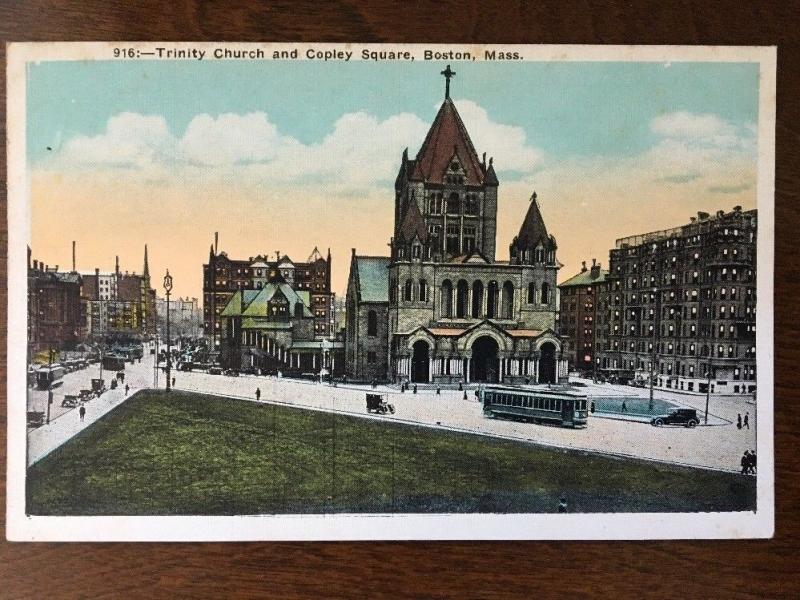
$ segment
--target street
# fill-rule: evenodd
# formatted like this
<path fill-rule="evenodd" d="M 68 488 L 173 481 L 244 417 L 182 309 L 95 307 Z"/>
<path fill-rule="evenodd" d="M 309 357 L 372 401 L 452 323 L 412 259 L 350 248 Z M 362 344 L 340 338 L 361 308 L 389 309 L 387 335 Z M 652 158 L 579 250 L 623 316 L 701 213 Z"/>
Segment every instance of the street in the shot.
<path fill-rule="evenodd" d="M 177 389 L 230 397 L 255 399 L 256 389 L 260 389 L 262 402 L 278 402 L 314 410 L 335 411 L 370 418 L 376 418 L 534 442 L 538 444 L 738 472 L 742 452 L 756 447 L 756 406 L 743 396 L 711 397 L 709 426 L 702 426 L 705 396 L 656 391 L 656 397 L 680 405 L 697 408 L 702 425 L 694 429 L 667 426 L 659 428 L 619 415 L 590 415 L 588 428 L 580 430 L 485 418 L 472 388 L 467 390 L 467 400 L 463 399 L 464 391 L 442 390 L 439 396 L 430 388 L 421 389 L 417 395 L 410 390 L 402 393 L 394 386 L 378 386 L 376 390 L 396 406 L 396 414 L 391 416 L 366 415 L 365 392 L 373 390 L 368 386 L 333 386 L 306 381 L 241 375 L 236 377 L 195 372 L 173 372 Z M 55 390 L 50 424 L 29 432 L 29 465 L 44 456 L 125 400 L 124 385 L 86 403 L 85 422 L 79 420 L 78 409 L 61 408 L 63 394 L 77 394 L 80 389 L 90 387 L 90 378 L 99 376 L 99 364 L 64 376 L 64 384 Z M 153 357 L 146 353 L 141 363 L 126 364 L 126 382 L 131 387 L 129 395 L 140 389 L 153 387 Z M 580 389 L 590 397 L 605 396 L 648 397 L 649 390 L 613 384 L 594 384 L 589 380 L 579 380 L 586 385 Z M 46 410 L 47 391 L 29 389 L 28 410 Z M 738 430 L 735 423 L 738 414 L 749 413 L 750 429 Z M 104 378 L 108 387 L 114 374 L 104 370 Z M 166 379 L 163 372 L 159 374 L 160 387 L 165 387 Z"/>

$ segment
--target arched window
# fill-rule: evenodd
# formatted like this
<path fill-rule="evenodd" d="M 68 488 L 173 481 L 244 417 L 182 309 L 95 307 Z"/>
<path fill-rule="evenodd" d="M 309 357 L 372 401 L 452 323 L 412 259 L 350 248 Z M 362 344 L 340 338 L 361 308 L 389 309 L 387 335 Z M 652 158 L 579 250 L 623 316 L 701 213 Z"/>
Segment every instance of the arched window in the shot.
<path fill-rule="evenodd" d="M 460 280 L 457 285 L 456 304 L 456 318 L 463 318 L 467 316 L 468 306 L 468 283 L 464 280 Z"/>
<path fill-rule="evenodd" d="M 535 249 L 535 262 L 539 263 L 544 262 L 544 252 L 543 248 L 539 247 Z"/>
<path fill-rule="evenodd" d="M 375 310 L 368 311 L 367 326 L 367 335 L 371 337 L 377 337 L 377 314 Z"/>
<path fill-rule="evenodd" d="M 454 192 L 449 195 L 447 202 L 447 214 L 460 214 L 460 199 L 458 193 Z"/>
<path fill-rule="evenodd" d="M 501 317 L 505 319 L 513 319 L 514 293 L 514 287 L 512 282 L 507 281 L 503 284 L 502 293 L 502 302 Z"/>
<path fill-rule="evenodd" d="M 452 317 L 452 284 L 448 279 L 442 282 L 441 293 L 441 311 L 442 317 L 447 318 Z"/>
<path fill-rule="evenodd" d="M 420 302 L 427 302 L 427 284 L 425 279 L 419 279 L 419 292 L 418 297 Z"/>
<path fill-rule="evenodd" d="M 527 302 L 530 304 L 534 304 L 536 300 L 536 288 L 534 282 L 530 282 L 528 286 Z"/>
<path fill-rule="evenodd" d="M 541 290 L 541 304 L 549 304 L 549 286 L 547 282 L 542 283 Z"/>
<path fill-rule="evenodd" d="M 482 315 L 483 299 L 483 285 L 481 281 L 475 281 L 473 285 L 472 296 L 472 307 L 471 316 L 474 318 L 478 318 Z"/>
<path fill-rule="evenodd" d="M 487 287 L 487 318 L 496 318 L 498 294 L 498 285 L 496 281 L 490 281 Z"/>
<path fill-rule="evenodd" d="M 405 283 L 404 288 L 403 300 L 407 302 L 412 301 L 413 293 L 413 285 L 412 280 L 408 279 Z"/>

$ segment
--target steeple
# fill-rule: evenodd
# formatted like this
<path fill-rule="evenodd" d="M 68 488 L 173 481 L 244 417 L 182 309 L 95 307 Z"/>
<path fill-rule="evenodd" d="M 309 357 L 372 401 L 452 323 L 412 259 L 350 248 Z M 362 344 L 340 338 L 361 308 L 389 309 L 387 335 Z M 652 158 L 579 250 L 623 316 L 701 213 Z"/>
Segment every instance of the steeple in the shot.
<path fill-rule="evenodd" d="M 444 183 L 446 173 L 451 163 L 451 159 L 456 158 L 464 170 L 465 183 L 472 185 L 483 185 L 485 173 L 479 158 L 464 124 L 452 100 L 448 96 L 442 104 L 414 161 L 414 170 L 411 177 L 412 180 L 436 183 Z"/>
<path fill-rule="evenodd" d="M 144 255 L 143 276 L 144 278 L 149 279 L 149 272 L 148 255 L 148 251 L 147 244 L 145 244 L 144 249 Z"/>
<path fill-rule="evenodd" d="M 531 196 L 529 207 L 518 234 L 513 240 L 510 246 L 510 253 L 512 262 L 543 262 L 542 257 L 534 251 L 538 248 L 546 259 L 547 252 L 554 251 L 557 247 L 554 237 L 548 234 L 539 206 L 537 193 L 534 191 Z M 529 258 L 525 258 L 527 250 Z"/>

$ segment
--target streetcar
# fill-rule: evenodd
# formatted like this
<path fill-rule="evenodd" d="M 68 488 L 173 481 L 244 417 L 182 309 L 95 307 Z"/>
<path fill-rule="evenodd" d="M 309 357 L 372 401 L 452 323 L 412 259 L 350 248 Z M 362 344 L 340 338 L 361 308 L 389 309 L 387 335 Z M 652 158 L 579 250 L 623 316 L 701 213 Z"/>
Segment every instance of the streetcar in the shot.
<path fill-rule="evenodd" d="M 498 416 L 541 422 L 547 422 L 573 428 L 586 427 L 588 419 L 587 395 L 578 391 L 566 389 L 562 390 L 535 387 L 517 388 L 494 386 L 488 386 L 479 390 L 479 397 L 483 407 L 484 416 L 491 418 Z"/>
<path fill-rule="evenodd" d="M 36 378 L 37 388 L 40 390 L 46 390 L 61 385 L 66 369 L 60 364 L 55 364 L 42 366 L 36 370 Z"/>
<path fill-rule="evenodd" d="M 103 369 L 114 371 L 119 371 L 125 369 L 125 358 L 121 356 L 113 355 L 104 355 L 102 361 L 102 365 Z"/>

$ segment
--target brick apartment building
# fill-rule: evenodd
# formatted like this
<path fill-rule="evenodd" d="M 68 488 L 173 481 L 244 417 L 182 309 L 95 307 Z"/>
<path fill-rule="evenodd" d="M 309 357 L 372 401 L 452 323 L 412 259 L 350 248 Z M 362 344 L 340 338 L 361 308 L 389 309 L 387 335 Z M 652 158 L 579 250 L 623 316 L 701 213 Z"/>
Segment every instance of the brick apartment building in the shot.
<path fill-rule="evenodd" d="M 594 346 L 595 342 L 596 296 L 605 279 L 607 273 L 594 258 L 591 267 L 587 269 L 587 264 L 583 261 L 581 272 L 559 284 L 560 298 L 559 326 L 561 335 L 565 338 L 564 351 L 572 369 L 581 372 L 587 372 L 593 369 L 595 351 Z"/>

